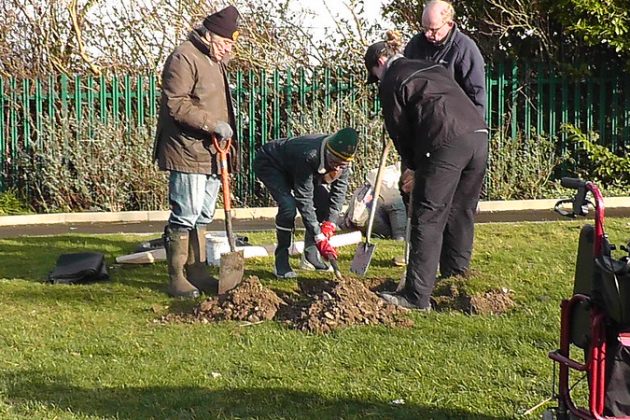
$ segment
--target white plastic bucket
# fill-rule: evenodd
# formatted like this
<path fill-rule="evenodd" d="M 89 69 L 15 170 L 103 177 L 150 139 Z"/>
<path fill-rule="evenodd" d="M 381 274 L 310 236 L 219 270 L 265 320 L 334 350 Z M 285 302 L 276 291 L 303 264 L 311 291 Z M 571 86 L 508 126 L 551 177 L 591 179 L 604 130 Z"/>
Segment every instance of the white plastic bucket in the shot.
<path fill-rule="evenodd" d="M 219 266 L 221 254 L 231 251 L 230 250 L 227 236 L 206 236 L 206 244 L 207 264 L 214 266 Z"/>

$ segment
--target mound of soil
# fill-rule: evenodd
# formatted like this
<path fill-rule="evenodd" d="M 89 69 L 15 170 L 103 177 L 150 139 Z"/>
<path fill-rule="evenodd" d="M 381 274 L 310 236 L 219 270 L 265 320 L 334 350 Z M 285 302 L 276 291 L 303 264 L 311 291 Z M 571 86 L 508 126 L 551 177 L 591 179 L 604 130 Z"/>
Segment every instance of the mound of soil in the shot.
<path fill-rule="evenodd" d="M 469 293 L 466 282 L 472 277 L 479 274 L 473 271 L 464 276 L 459 276 L 444 280 L 438 281 L 432 294 L 432 303 L 435 310 L 440 311 L 445 311 L 456 310 L 467 314 L 482 315 L 497 315 L 507 312 L 515 306 L 515 302 L 512 298 L 512 292 L 506 289 L 495 289 L 487 291 L 483 293 Z M 395 291 L 398 282 L 391 279 L 372 279 L 366 284 L 369 289 L 376 292 L 385 291 Z"/>
<path fill-rule="evenodd" d="M 256 322 L 274 319 L 280 305 L 286 304 L 283 300 L 278 297 L 276 293 L 269 289 L 264 287 L 256 276 L 252 276 L 242 281 L 239 286 L 220 296 L 208 298 L 193 309 L 193 315 L 196 319 L 219 320 L 230 320 Z"/>
<path fill-rule="evenodd" d="M 251 276 L 244 280 L 235 288 L 222 295 L 208 298 L 194 307 L 191 312 L 187 311 L 170 313 L 161 317 L 158 322 L 168 323 L 173 322 L 205 322 L 225 320 L 245 321 L 253 323 L 273 319 L 281 305 L 287 305 L 271 290 L 264 287 L 256 276 Z"/>
<path fill-rule="evenodd" d="M 413 325 L 412 321 L 405 316 L 406 310 L 387 304 L 365 286 L 362 282 L 352 278 L 347 278 L 339 282 L 304 280 L 299 282 L 300 291 L 306 299 L 301 298 L 292 305 L 292 310 L 287 313 L 283 313 L 285 321 L 295 329 L 318 333 L 325 333 L 353 325 L 372 325 L 377 324 L 405 326 Z"/>
<path fill-rule="evenodd" d="M 496 315 L 504 313 L 516 306 L 508 289 L 495 289 L 487 291 L 483 293 L 468 293 L 466 290 L 465 279 L 456 279 L 438 282 L 433 294 L 433 299 L 437 310 L 458 310 L 467 314 L 484 315 Z"/>
<path fill-rule="evenodd" d="M 171 313 L 160 318 L 159 322 L 205 322 L 225 320 L 244 321 L 254 323 L 266 320 L 274 320 L 282 322 L 294 329 L 317 333 L 326 333 L 337 329 L 355 325 L 371 325 L 376 324 L 410 326 L 413 322 L 404 316 L 408 311 L 388 304 L 383 301 L 360 281 L 350 278 L 340 282 L 313 280 L 299 280 L 299 291 L 281 298 L 273 291 L 263 286 L 257 277 L 251 276 L 234 289 L 223 295 L 209 298 L 194 307 L 191 313 Z"/>

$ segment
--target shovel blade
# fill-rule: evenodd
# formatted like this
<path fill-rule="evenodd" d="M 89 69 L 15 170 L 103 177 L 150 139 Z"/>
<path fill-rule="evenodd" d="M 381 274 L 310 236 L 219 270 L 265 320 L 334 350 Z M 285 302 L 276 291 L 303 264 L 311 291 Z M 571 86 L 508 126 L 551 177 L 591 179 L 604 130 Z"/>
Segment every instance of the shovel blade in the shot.
<path fill-rule="evenodd" d="M 355 274 L 361 276 L 365 275 L 367 271 L 373 255 L 375 248 L 375 244 L 365 243 L 361 243 L 357 245 L 354 257 L 351 264 L 350 271 Z"/>
<path fill-rule="evenodd" d="M 222 254 L 220 258 L 219 283 L 218 288 L 218 293 L 223 294 L 237 286 L 242 281 L 244 273 L 244 255 L 242 249 L 241 251 L 229 252 Z"/>

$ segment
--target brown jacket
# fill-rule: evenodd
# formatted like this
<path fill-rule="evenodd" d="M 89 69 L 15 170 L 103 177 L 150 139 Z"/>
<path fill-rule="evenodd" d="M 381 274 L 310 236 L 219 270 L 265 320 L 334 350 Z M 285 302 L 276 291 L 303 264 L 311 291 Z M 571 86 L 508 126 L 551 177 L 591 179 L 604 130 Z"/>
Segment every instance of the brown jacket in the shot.
<path fill-rule="evenodd" d="M 234 113 L 224 64 L 212 61 L 208 54 L 208 47 L 200 41 L 198 34 L 193 31 L 188 39 L 175 49 L 165 62 L 162 74 L 162 90 L 159 116 L 156 133 L 154 152 L 154 157 L 160 170 L 171 170 L 188 173 L 215 174 L 219 172 L 218 157 L 211 141 L 211 134 L 219 121 L 228 122 L 236 133 Z"/>

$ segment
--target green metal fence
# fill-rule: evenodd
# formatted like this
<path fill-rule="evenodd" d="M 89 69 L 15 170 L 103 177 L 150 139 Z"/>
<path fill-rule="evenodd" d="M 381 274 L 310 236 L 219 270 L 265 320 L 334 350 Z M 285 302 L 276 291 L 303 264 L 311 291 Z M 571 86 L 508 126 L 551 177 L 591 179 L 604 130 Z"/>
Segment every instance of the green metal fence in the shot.
<path fill-rule="evenodd" d="M 159 98 L 158 75 L 151 74 L 102 77 L 57 75 L 35 80 L 0 79 L 0 191 L 19 185 L 18 152 L 36 145 L 45 148 L 44 141 L 60 141 L 44 134 L 46 128 L 72 120 L 77 128 L 67 135 L 90 138 L 94 123 L 122 125 L 130 139 L 139 127 L 154 127 Z M 487 68 L 488 106 L 486 117 L 492 133 L 502 139 L 537 136 L 553 137 L 561 150 L 570 146 L 559 129 L 563 123 L 572 123 L 584 131 L 599 132 L 599 142 L 617 152 L 628 145 L 630 121 L 630 77 L 620 69 L 606 69 L 587 76 L 573 77 L 561 75 L 554 69 L 541 64 L 498 63 Z M 258 193 L 251 165 L 256 147 L 272 139 L 296 134 L 296 127 L 306 127 L 314 122 L 313 112 L 327 116 L 330 127 L 359 124 L 358 130 L 366 137 L 368 133 L 365 121 L 371 121 L 380 108 L 373 88 L 364 86 L 362 73 L 330 68 L 235 71 L 230 77 L 237 117 L 237 132 L 241 146 L 239 153 L 243 169 L 236 177 L 236 194 L 244 206 Z M 362 150 L 367 161 L 373 156 L 373 149 L 367 147 Z"/>

